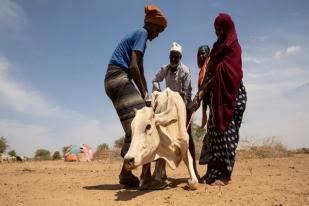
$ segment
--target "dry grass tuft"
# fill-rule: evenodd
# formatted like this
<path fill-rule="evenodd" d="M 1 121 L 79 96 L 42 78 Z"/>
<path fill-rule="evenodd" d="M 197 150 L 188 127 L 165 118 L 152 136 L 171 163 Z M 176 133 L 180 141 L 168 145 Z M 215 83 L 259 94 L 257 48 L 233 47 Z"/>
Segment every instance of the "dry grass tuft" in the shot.
<path fill-rule="evenodd" d="M 254 158 L 265 158 L 284 157 L 288 156 L 296 152 L 290 151 L 281 143 L 280 138 L 276 137 L 267 137 L 261 140 L 258 140 L 254 138 L 248 138 L 239 142 L 239 146 L 237 150 L 237 158 L 249 159 Z M 203 144 L 202 141 L 195 141 L 196 156 L 197 160 L 199 158 L 201 149 Z M 305 151 L 309 152 L 309 148 L 307 151 L 306 148 L 301 150 L 298 152 Z"/>
<path fill-rule="evenodd" d="M 294 153 L 299 154 L 309 154 L 309 148 L 304 148 L 306 147 L 302 148 L 299 148 L 293 151 Z"/>
<path fill-rule="evenodd" d="M 111 163 L 112 161 L 121 159 L 120 153 L 120 149 L 114 149 L 110 150 L 101 150 L 94 153 L 94 160 L 97 160 L 102 161 L 106 163 Z"/>
<path fill-rule="evenodd" d="M 284 157 L 289 156 L 293 153 L 290 151 L 283 145 L 278 137 L 266 137 L 260 143 L 256 140 L 252 139 L 248 139 L 240 141 L 240 146 L 238 150 L 237 151 L 238 157 L 243 158 L 265 158 Z"/>
<path fill-rule="evenodd" d="M 274 158 L 291 156 L 293 154 L 298 154 L 300 153 L 305 154 L 309 154 L 309 148 L 302 148 L 294 150 L 289 150 L 281 143 L 280 138 L 276 137 L 266 137 L 265 139 L 259 140 L 252 138 L 248 138 L 239 142 L 239 146 L 237 150 L 237 158 L 243 159 L 262 158 Z M 94 159 L 97 160 L 102 161 L 106 163 L 110 163 L 116 160 L 120 160 L 122 159 L 120 155 L 120 149 L 114 148 L 112 149 L 94 153 Z M 195 140 L 195 148 L 196 160 L 200 159 L 200 154 L 203 143 L 201 138 L 200 140 Z"/>

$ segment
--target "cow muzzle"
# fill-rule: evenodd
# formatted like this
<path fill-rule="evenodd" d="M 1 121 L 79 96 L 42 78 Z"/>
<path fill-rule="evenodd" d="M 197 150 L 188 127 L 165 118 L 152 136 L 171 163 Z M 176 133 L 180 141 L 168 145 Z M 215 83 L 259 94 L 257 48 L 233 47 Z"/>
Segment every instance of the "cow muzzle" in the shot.
<path fill-rule="evenodd" d="M 135 166 L 135 158 L 133 157 L 125 157 L 124 160 L 124 166 L 126 170 L 132 170 L 136 168 L 138 166 Z"/>

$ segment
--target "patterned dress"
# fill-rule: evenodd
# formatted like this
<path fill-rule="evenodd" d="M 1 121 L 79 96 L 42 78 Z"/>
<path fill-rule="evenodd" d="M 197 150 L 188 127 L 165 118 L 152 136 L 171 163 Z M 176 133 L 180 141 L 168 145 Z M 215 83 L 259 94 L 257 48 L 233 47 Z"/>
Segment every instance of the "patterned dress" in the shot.
<path fill-rule="evenodd" d="M 202 178 L 204 179 L 208 185 L 219 179 L 230 180 L 235 161 L 235 154 L 239 139 L 239 131 L 241 124 L 243 115 L 246 105 L 247 100 L 247 96 L 245 88 L 241 82 L 239 91 L 236 97 L 236 103 L 234 112 L 232 120 L 227 127 L 224 132 L 219 132 L 216 128 L 214 123 L 213 100 L 213 94 L 211 90 L 210 94 L 210 98 L 209 107 L 210 107 L 209 120 L 207 124 L 207 132 L 205 136 L 203 141 L 203 145 L 200 158 L 200 164 L 208 164 L 206 175 Z"/>

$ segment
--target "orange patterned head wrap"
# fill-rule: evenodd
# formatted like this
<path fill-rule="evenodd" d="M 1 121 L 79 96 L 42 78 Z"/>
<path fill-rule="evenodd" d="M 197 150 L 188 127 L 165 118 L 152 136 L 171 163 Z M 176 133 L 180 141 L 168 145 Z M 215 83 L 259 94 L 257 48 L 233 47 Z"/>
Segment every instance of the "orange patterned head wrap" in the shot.
<path fill-rule="evenodd" d="M 167 26 L 167 19 L 163 12 L 160 9 L 160 8 L 154 5 L 146 5 L 145 8 L 145 22 L 152 23 L 163 26 L 165 29 Z"/>

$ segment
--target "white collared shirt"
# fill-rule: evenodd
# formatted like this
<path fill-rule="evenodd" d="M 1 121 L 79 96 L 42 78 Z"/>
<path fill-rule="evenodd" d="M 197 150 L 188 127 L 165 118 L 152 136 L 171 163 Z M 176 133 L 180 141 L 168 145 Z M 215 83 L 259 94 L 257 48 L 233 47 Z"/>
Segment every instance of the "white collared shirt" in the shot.
<path fill-rule="evenodd" d="M 161 91 L 160 85 L 160 81 L 161 83 L 165 78 L 166 87 L 168 87 L 173 91 L 179 92 L 179 93 L 183 99 L 186 105 L 191 102 L 191 95 L 192 91 L 191 82 L 191 74 L 190 70 L 187 66 L 180 62 L 178 66 L 176 71 L 174 73 L 171 69 L 170 64 L 166 65 L 162 67 L 161 68 L 155 76 L 152 82 L 153 83 L 153 87 L 152 91 Z"/>

